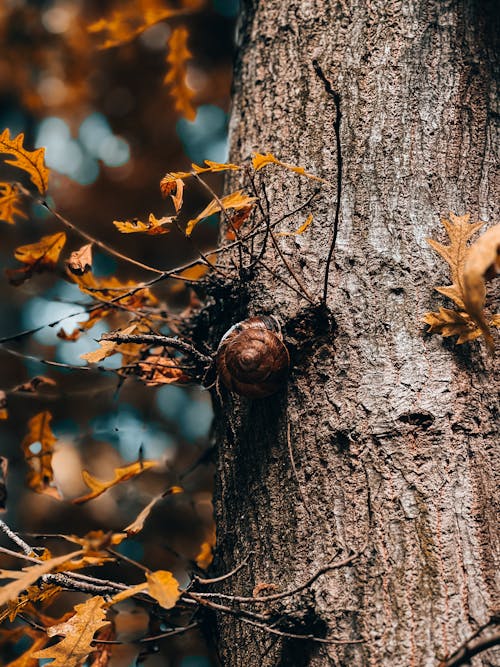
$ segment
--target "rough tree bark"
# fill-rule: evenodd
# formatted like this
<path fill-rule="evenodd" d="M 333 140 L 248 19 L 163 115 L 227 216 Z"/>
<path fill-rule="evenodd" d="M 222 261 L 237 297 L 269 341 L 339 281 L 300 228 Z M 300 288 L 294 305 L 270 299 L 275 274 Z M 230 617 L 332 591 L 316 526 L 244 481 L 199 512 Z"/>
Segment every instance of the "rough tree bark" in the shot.
<path fill-rule="evenodd" d="M 249 315 L 275 313 L 283 320 L 293 365 L 288 386 L 273 398 L 253 401 L 228 396 L 217 408 L 216 429 L 218 456 L 215 506 L 218 529 L 217 569 L 229 570 L 251 553 L 247 566 L 217 590 L 248 595 L 257 583 L 275 583 L 283 590 L 300 584 L 338 553 L 362 552 L 350 566 L 324 574 L 307 590 L 280 605 L 291 632 L 364 641 L 353 645 L 333 645 L 279 638 L 224 614 L 217 618 L 217 643 L 221 663 L 227 666 L 436 665 L 499 608 L 495 574 L 498 553 L 497 502 L 499 459 L 494 449 L 498 435 L 498 392 L 492 362 L 480 341 L 460 347 L 424 333 L 421 315 L 445 303 L 432 286 L 449 283 L 446 265 L 426 244 L 426 236 L 446 242 L 439 216 L 470 211 L 474 220 L 498 221 L 499 189 L 495 142 L 497 136 L 498 28 L 493 3 L 468 0 L 338 0 L 248 0 L 242 9 L 231 128 L 231 161 L 243 160 L 253 151 L 272 152 L 331 181 L 311 207 L 315 222 L 306 235 L 281 240 L 288 261 L 319 304 L 335 212 L 337 168 L 334 100 L 311 63 L 316 59 L 334 91 L 340 93 L 342 117 L 343 186 L 338 234 L 329 281 L 328 316 L 309 304 L 262 267 L 249 275 L 224 313 L 214 340 L 225 326 Z M 263 172 L 273 217 L 305 201 L 316 185 L 271 167 Z M 293 284 L 279 257 L 269 250 L 266 263 Z M 494 649 L 473 658 L 472 665 L 492 665 L 500 659 Z M 288 427 L 297 474 L 293 473 L 287 442 Z M 290 229 L 304 221 L 306 211 L 292 221 Z"/>

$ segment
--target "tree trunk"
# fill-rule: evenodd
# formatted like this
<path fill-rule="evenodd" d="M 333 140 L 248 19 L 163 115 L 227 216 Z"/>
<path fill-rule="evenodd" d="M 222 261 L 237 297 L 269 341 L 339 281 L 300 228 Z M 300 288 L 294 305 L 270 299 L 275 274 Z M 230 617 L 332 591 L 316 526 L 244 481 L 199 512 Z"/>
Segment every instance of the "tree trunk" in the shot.
<path fill-rule="evenodd" d="M 228 614 L 217 616 L 217 644 L 221 663 L 227 667 L 437 665 L 500 608 L 495 580 L 498 534 L 496 530 L 499 459 L 496 452 L 498 401 L 493 362 L 480 341 L 457 347 L 451 341 L 425 334 L 421 315 L 448 303 L 432 287 L 450 283 L 446 265 L 426 243 L 428 236 L 447 243 L 439 217 L 470 212 L 473 220 L 498 221 L 499 192 L 494 146 L 499 115 L 495 96 L 498 77 L 498 28 L 493 3 L 468 0 L 337 0 L 247 0 L 242 10 L 231 129 L 231 161 L 241 161 L 255 151 L 270 152 L 330 181 L 310 206 L 283 224 L 282 229 L 295 229 L 312 211 L 314 224 L 303 236 L 279 238 L 286 259 L 315 302 L 319 304 L 335 216 L 338 168 L 334 97 L 312 64 L 316 59 L 332 90 L 340 95 L 343 168 L 338 233 L 330 274 L 326 312 L 308 302 L 260 264 L 238 287 L 221 327 L 253 314 L 279 315 L 293 360 L 288 385 L 272 398 L 253 400 L 225 395 L 215 411 L 218 458 L 215 503 L 218 531 L 217 570 L 229 571 L 248 556 L 247 566 L 214 590 L 249 596 L 258 583 L 274 584 L 283 591 L 300 585 L 332 559 L 359 554 L 350 565 L 324 573 L 306 589 L 277 603 L 243 608 L 279 614 L 278 630 L 362 642 L 343 645 L 279 637 Z M 305 202 L 318 184 L 270 165 L 262 171 L 273 219 Z M 269 249 L 265 264 L 301 292 L 277 253 Z M 493 648 L 472 659 L 473 666 L 498 664 L 499 656 Z"/>

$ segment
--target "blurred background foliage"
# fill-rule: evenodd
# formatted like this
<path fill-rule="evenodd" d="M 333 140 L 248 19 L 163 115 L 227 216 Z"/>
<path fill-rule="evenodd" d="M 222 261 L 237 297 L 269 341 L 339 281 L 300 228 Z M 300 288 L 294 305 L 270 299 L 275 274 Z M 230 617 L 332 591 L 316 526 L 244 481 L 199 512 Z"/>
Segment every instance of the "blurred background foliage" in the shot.
<path fill-rule="evenodd" d="M 78 226 L 130 256 L 161 269 L 172 268 L 194 257 L 193 245 L 175 230 L 163 237 L 119 234 L 111 221 L 174 214 L 171 202 L 160 198 L 159 181 L 166 171 L 187 169 L 191 161 L 227 159 L 227 124 L 232 66 L 234 25 L 239 0 L 206 0 L 188 15 L 159 22 L 129 41 L 110 49 L 99 49 L 99 37 L 87 30 L 89 25 L 125 6 L 149 3 L 93 0 L 3 0 L 0 4 L 0 129 L 9 128 L 12 136 L 24 131 L 26 148 L 46 146 L 46 164 L 51 170 L 49 201 L 59 212 Z M 168 497 L 156 505 L 142 533 L 117 547 L 123 554 L 156 569 L 170 569 L 183 584 L 201 545 L 212 533 L 212 472 L 208 440 L 212 414 L 208 393 L 197 387 L 147 387 L 130 378 L 121 384 L 113 373 L 57 369 L 8 354 L 0 347 L 1 389 L 6 391 L 36 375 L 48 375 L 58 383 L 34 392 L 8 395 L 9 419 L 0 423 L 0 455 L 9 458 L 7 511 L 3 518 L 32 544 L 50 546 L 54 556 L 65 547 L 55 539 L 34 538 L 32 534 L 75 533 L 81 535 L 92 529 L 121 530 L 154 496 L 176 483 L 186 492 Z M 72 343 L 56 337 L 61 324 L 68 332 L 86 316 L 76 315 L 86 303 L 80 290 L 56 274 L 43 274 L 15 288 L 2 275 L 0 333 L 2 338 L 67 317 L 62 323 L 8 343 L 12 349 L 39 358 L 84 366 L 80 355 L 98 347 L 95 341 L 110 326 L 103 320 Z M 20 447 L 30 417 L 45 409 L 53 414 L 52 427 L 58 439 L 53 463 L 56 481 L 65 501 L 31 492 L 25 483 L 27 469 Z M 186 74 L 197 116 L 192 122 L 178 116 L 168 88 L 164 84 L 168 35 L 181 22 L 188 27 L 191 58 Z M 141 447 L 144 457 L 161 461 L 161 466 L 111 490 L 87 504 L 75 506 L 68 501 L 86 491 L 80 474 L 83 467 L 101 479 L 112 479 L 114 467 L 137 459 Z M 211 664 L 202 636 L 195 632 L 159 643 L 145 659 L 148 666 L 204 667 Z M 0 221 L 2 268 L 14 266 L 13 249 L 62 228 L 41 206 L 33 206 L 28 219 L 11 226 Z M 146 611 L 132 603 L 126 603 L 116 619 L 118 638 L 129 641 L 152 630 Z M 94 274 L 138 281 L 152 277 L 97 251 L 94 260 Z M 167 280 L 154 293 L 180 313 L 192 298 L 188 289 Z M 215 222 L 199 226 L 193 236 L 200 249 L 213 247 L 218 232 Z M 130 645 L 115 649 L 110 665 L 136 665 L 138 647 Z M 186 215 L 201 210 L 208 198 L 194 183 L 186 196 Z M 75 594 L 64 594 L 48 610 L 55 617 L 82 600 Z M 23 644 L 1 646 L 3 665 L 12 660 L 26 648 Z M 121 567 L 121 581 L 136 583 L 140 578 L 137 569 Z M 0 180 L 6 181 L 21 177 L 2 162 Z M 83 240 L 69 233 L 67 251 L 78 249 Z M 155 0 L 154 6 L 181 7 L 182 2 Z M 119 366 L 120 354 L 108 359 L 109 368 Z M 220 191 L 221 181 L 213 174 L 209 183 Z M 18 566 L 3 557 L 2 567 Z"/>

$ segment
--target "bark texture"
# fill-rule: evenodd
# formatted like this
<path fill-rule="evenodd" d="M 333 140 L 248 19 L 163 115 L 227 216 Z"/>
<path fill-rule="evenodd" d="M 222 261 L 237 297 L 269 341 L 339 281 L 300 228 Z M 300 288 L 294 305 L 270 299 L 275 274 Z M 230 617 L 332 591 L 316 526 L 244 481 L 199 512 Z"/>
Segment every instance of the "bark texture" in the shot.
<path fill-rule="evenodd" d="M 313 226 L 305 236 L 281 239 L 284 254 L 315 300 L 319 302 L 336 205 L 337 156 L 334 130 L 335 104 L 311 64 L 315 58 L 341 100 L 342 119 L 343 183 L 338 236 L 330 277 L 326 316 L 260 266 L 247 280 L 225 313 L 221 328 L 249 315 L 276 313 L 282 319 L 293 362 L 288 386 L 272 398 L 252 401 L 226 395 L 216 414 L 218 461 L 216 497 L 218 544 L 216 566 L 223 573 L 251 554 L 247 566 L 216 590 L 248 596 L 257 583 L 275 583 L 282 591 L 300 584 L 338 553 L 362 552 L 351 566 L 323 574 L 309 589 L 280 603 L 278 611 L 287 621 L 290 632 L 363 641 L 343 646 L 279 638 L 225 614 L 217 617 L 218 654 L 225 666 L 432 666 L 463 642 L 500 607 L 495 577 L 498 572 L 498 390 L 494 364 L 479 341 L 462 347 L 424 333 L 422 313 L 449 304 L 432 287 L 449 283 L 447 266 L 425 243 L 428 236 L 447 243 L 439 216 L 470 211 L 474 220 L 499 221 L 498 142 L 498 26 L 493 3 L 466 0 L 338 0 L 262 0 L 243 3 L 231 128 L 231 161 L 242 160 L 255 151 L 272 153 L 332 181 L 309 208 L 283 226 L 293 230 L 313 211 Z M 263 174 L 274 218 L 305 201 L 316 184 L 270 166 Z M 295 286 L 278 255 L 268 252 L 265 263 Z M 500 664 L 494 648 L 472 659 L 473 666 Z M 288 427 L 297 476 L 293 471 L 287 443 Z"/>

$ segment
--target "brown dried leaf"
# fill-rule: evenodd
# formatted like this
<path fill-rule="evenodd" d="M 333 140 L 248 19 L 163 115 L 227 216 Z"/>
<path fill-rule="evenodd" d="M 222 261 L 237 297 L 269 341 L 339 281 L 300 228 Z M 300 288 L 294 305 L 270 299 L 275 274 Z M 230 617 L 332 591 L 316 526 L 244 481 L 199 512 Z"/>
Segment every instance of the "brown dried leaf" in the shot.
<path fill-rule="evenodd" d="M 146 521 L 152 509 L 157 502 L 168 495 L 173 495 L 179 493 L 184 493 L 183 487 L 173 486 L 165 492 L 153 498 L 143 509 L 138 515 L 135 520 L 124 529 L 127 535 L 132 536 L 137 534 L 143 529 L 145 521 Z"/>
<path fill-rule="evenodd" d="M 182 179 L 178 178 L 174 180 L 169 180 L 163 179 L 161 183 L 161 188 L 162 196 L 165 197 L 170 196 L 173 202 L 177 214 L 181 208 L 183 203 L 183 199 L 184 183 Z"/>
<path fill-rule="evenodd" d="M 20 595 L 13 601 L 9 602 L 7 606 L 0 612 L 0 624 L 7 618 L 12 622 L 20 612 L 31 607 L 35 602 L 47 602 L 60 593 L 61 588 L 53 584 L 45 583 L 43 589 L 35 585 L 28 587 L 25 592 Z"/>
<path fill-rule="evenodd" d="M 45 376 L 35 376 L 26 382 L 16 386 L 11 392 L 20 392 L 33 393 L 37 391 L 41 386 L 56 386 L 56 381 L 49 377 Z"/>
<path fill-rule="evenodd" d="M 34 656 L 39 659 L 52 659 L 50 667 L 80 667 L 88 656 L 94 649 L 91 643 L 96 632 L 110 623 L 104 620 L 106 612 L 103 608 L 105 604 L 104 597 L 96 596 L 89 599 L 84 603 L 75 606 L 75 615 L 65 622 L 47 628 L 47 634 L 51 637 L 62 635 L 64 639 L 50 647 L 37 652 Z"/>
<path fill-rule="evenodd" d="M 113 341 L 103 340 L 99 341 L 100 348 L 79 356 L 90 363 L 97 363 L 102 360 L 117 353 L 123 354 L 123 365 L 125 366 L 138 359 L 145 346 L 144 344 L 130 343 L 121 343 Z M 140 331 L 139 323 L 134 323 L 118 333 L 129 334 Z"/>
<path fill-rule="evenodd" d="M 21 444 L 25 459 L 30 469 L 27 478 L 27 484 L 34 492 L 45 494 L 60 500 L 62 496 L 54 484 L 53 473 L 51 462 L 55 444 L 57 440 L 50 428 L 50 424 L 52 417 L 51 412 L 43 411 L 31 418 L 28 423 L 28 432 Z M 36 448 L 40 449 L 36 453 Z"/>
<path fill-rule="evenodd" d="M 107 490 L 122 482 L 129 480 L 158 465 L 158 462 L 152 461 L 137 461 L 124 467 L 119 467 L 115 469 L 114 479 L 108 481 L 102 481 L 92 476 L 85 470 L 82 471 L 82 476 L 85 483 L 91 490 L 91 492 L 81 497 L 77 498 L 72 501 L 75 504 L 81 504 L 86 502 L 99 496 Z"/>
<path fill-rule="evenodd" d="M 51 558 L 35 565 L 24 568 L 22 571 L 0 570 L 0 579 L 13 579 L 14 581 L 0 588 L 0 605 L 6 604 L 16 599 L 23 591 L 27 589 L 33 584 L 42 576 L 50 572 L 55 571 L 61 566 L 68 563 L 72 559 L 77 556 L 81 555 L 82 551 L 77 551 L 54 558 Z"/>
<path fill-rule="evenodd" d="M 118 230 L 122 233 L 145 233 L 149 235 L 168 234 L 171 230 L 166 228 L 165 225 L 170 225 L 175 218 L 176 217 L 163 217 L 159 219 L 156 218 L 153 213 L 150 213 L 147 224 L 137 219 L 130 221 L 113 221 L 113 223 Z"/>
<path fill-rule="evenodd" d="M 138 365 L 142 372 L 138 375 L 143 382 L 148 386 L 156 386 L 160 385 L 186 381 L 189 379 L 182 369 L 178 367 L 175 359 L 158 355 L 151 355 L 142 360 Z"/>
<path fill-rule="evenodd" d="M 56 234 L 45 236 L 35 243 L 17 247 L 14 253 L 16 259 L 24 264 L 23 268 L 13 270 L 7 269 L 6 273 L 9 279 L 12 284 L 18 285 L 30 278 L 35 271 L 40 272 L 44 270 L 51 270 L 56 266 L 60 253 L 66 242 L 66 236 L 65 232 L 58 232 Z"/>
<path fill-rule="evenodd" d="M 160 188 L 163 196 L 166 197 L 171 195 L 171 184 L 175 183 L 178 180 L 182 180 L 191 177 L 195 174 L 210 173 L 214 173 L 229 170 L 239 170 L 243 167 L 229 163 L 219 163 L 205 159 L 205 166 L 199 166 L 193 163 L 192 166 L 192 171 L 186 172 L 169 172 L 163 177 L 160 183 Z"/>
<path fill-rule="evenodd" d="M 264 583 L 260 582 L 262 583 L 257 583 L 252 592 L 252 597 L 257 598 L 262 595 L 263 592 L 267 594 L 275 592 L 278 590 L 278 585 L 271 583 Z"/>
<path fill-rule="evenodd" d="M 254 170 L 257 171 L 270 164 L 275 164 L 281 166 L 281 167 L 298 174 L 323 183 L 328 183 L 328 181 L 306 172 L 304 168 L 285 163 L 276 158 L 272 153 L 264 154 L 255 153 L 252 158 L 252 162 Z"/>
<path fill-rule="evenodd" d="M 252 211 L 253 211 L 254 205 L 250 205 L 245 207 L 244 207 L 235 213 L 230 217 L 231 223 L 226 230 L 226 239 L 233 241 L 237 238 L 236 237 L 235 230 L 239 230 L 248 219 Z"/>
<path fill-rule="evenodd" d="M 15 215 L 23 218 L 27 218 L 26 214 L 22 209 L 18 208 L 20 201 L 19 191 L 16 185 L 8 183 L 0 183 L 0 220 L 4 221 L 10 224 L 15 224 Z"/>
<path fill-rule="evenodd" d="M 187 73 L 187 61 L 193 56 L 187 47 L 188 31 L 183 25 L 174 29 L 168 41 L 168 46 L 169 50 L 166 61 L 170 67 L 164 79 L 163 83 L 170 87 L 170 92 L 174 99 L 174 103 L 175 109 L 181 113 L 188 120 L 193 121 L 197 115 L 191 102 L 193 95 L 192 89 L 188 86 L 186 81 Z"/>
<path fill-rule="evenodd" d="M 428 333 L 437 333 L 445 337 L 457 335 L 458 337 L 457 344 L 461 344 L 475 339 L 481 336 L 481 331 L 471 319 L 466 312 L 461 312 L 441 307 L 438 312 L 429 312 L 424 315 L 423 321 L 429 325 Z"/>
<path fill-rule="evenodd" d="M 22 169 L 28 173 L 32 181 L 38 189 L 41 194 L 44 194 L 48 186 L 49 171 L 46 167 L 44 161 L 45 148 L 40 148 L 33 151 L 27 151 L 23 146 L 24 134 L 22 133 L 16 137 L 11 139 L 9 129 L 5 129 L 0 135 L 0 153 L 9 153 L 15 156 L 13 159 L 5 160 L 6 163 Z"/>
<path fill-rule="evenodd" d="M 102 530 L 94 530 L 87 533 L 83 538 L 76 535 L 65 535 L 63 536 L 67 541 L 81 545 L 85 553 L 89 552 L 96 553 L 109 547 L 120 544 L 127 536 L 126 532 L 114 533 L 111 531 L 105 532 Z"/>
<path fill-rule="evenodd" d="M 482 234 L 471 246 L 467 254 L 463 270 L 463 301 L 468 314 L 477 325 L 483 334 L 490 351 L 494 351 L 494 342 L 485 316 L 484 309 L 486 297 L 486 289 L 485 284 L 486 280 L 492 278 L 500 272 L 500 225 L 495 225 Z"/>
<path fill-rule="evenodd" d="M 242 190 L 238 190 L 220 199 L 220 201 L 225 210 L 231 210 L 229 209 L 239 210 L 247 207 L 255 202 L 256 198 L 245 194 Z M 189 237 L 197 223 L 201 220 L 221 210 L 221 204 L 214 198 L 203 210 L 198 216 L 188 221 L 185 233 Z"/>
<path fill-rule="evenodd" d="M 72 273 L 80 275 L 92 269 L 92 242 L 81 247 L 79 250 L 72 252 L 67 263 L 69 269 Z"/>

